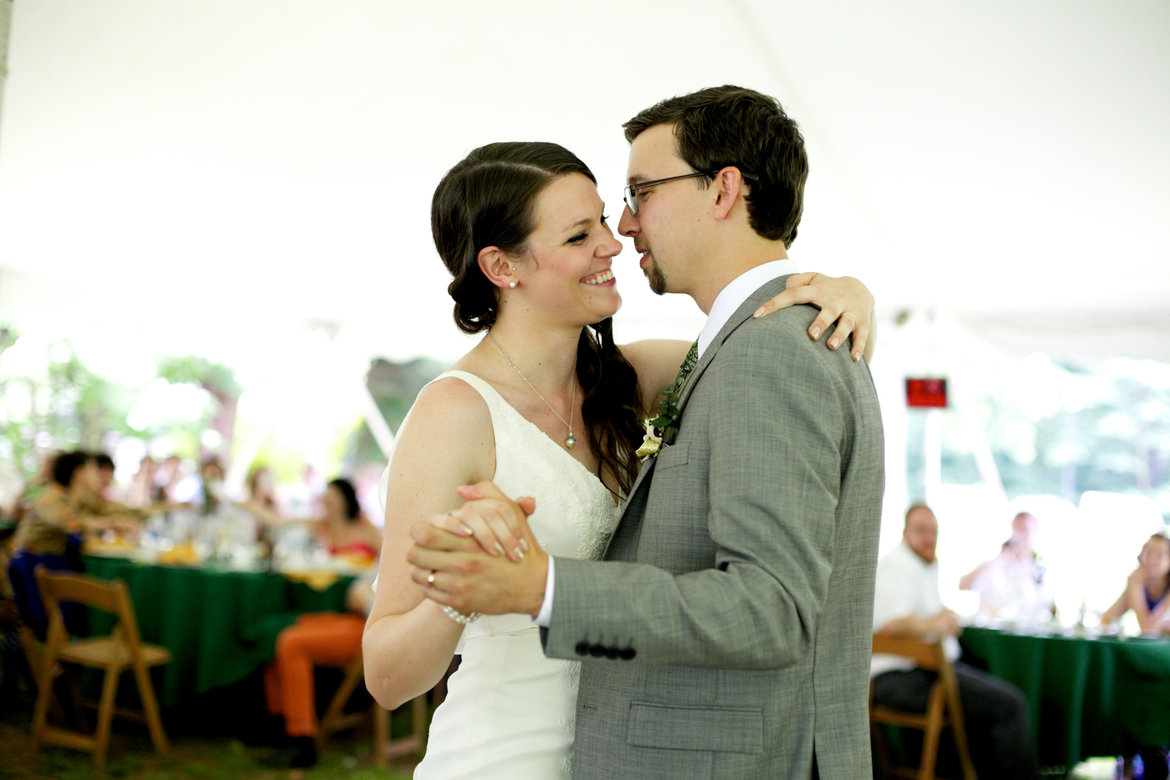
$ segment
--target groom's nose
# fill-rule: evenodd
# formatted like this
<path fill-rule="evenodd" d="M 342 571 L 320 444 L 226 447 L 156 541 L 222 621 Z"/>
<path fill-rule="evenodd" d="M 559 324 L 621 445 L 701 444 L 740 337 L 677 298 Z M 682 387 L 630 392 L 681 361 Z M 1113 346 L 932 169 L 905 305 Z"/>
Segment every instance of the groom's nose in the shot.
<path fill-rule="evenodd" d="M 632 237 L 639 232 L 637 217 L 632 214 L 628 206 L 623 206 L 622 215 L 618 224 L 618 231 L 620 235 Z"/>

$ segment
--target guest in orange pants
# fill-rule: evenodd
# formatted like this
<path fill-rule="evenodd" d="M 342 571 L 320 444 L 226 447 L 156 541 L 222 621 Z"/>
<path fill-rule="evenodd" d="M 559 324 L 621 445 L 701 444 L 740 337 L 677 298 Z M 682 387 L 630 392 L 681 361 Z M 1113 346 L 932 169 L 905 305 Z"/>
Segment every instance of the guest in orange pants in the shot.
<path fill-rule="evenodd" d="M 312 767 L 317 761 L 315 739 L 318 728 L 314 690 L 314 665 L 345 666 L 359 655 L 366 614 L 372 599 L 371 579 L 364 578 L 354 581 L 347 598 L 347 605 L 351 611 L 346 613 L 327 612 L 306 614 L 299 617 L 296 623 L 280 632 L 277 639 L 275 660 L 263 671 L 268 711 L 284 717 L 286 734 L 291 738 L 289 746 L 264 760 L 267 766 L 286 768 Z"/>

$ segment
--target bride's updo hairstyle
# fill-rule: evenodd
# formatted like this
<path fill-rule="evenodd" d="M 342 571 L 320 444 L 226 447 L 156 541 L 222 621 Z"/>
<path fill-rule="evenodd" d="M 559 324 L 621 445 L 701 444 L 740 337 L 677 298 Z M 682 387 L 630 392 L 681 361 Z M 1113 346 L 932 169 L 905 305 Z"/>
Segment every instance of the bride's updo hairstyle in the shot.
<path fill-rule="evenodd" d="M 433 238 L 438 253 L 454 278 L 447 289 L 454 301 L 454 320 L 465 333 L 483 332 L 495 323 L 499 304 L 499 289 L 482 274 L 477 257 L 484 247 L 495 246 L 510 255 L 522 255 L 536 226 L 534 212 L 537 197 L 550 182 L 563 175 L 579 172 L 596 184 L 596 177 L 578 157 L 559 145 L 545 142 L 502 142 L 479 147 L 446 173 L 433 195 L 431 217 Z M 617 477 L 623 493 L 629 490 L 637 471 L 637 460 L 633 453 L 643 437 L 636 372 L 615 347 L 611 317 L 582 329 L 578 347 L 577 376 L 584 392 L 582 411 L 592 449 Z"/>

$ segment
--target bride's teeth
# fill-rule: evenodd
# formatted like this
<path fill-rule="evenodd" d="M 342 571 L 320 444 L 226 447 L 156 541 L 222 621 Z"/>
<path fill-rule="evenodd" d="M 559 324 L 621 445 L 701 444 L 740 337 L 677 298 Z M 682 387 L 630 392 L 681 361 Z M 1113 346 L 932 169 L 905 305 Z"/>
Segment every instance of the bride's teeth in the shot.
<path fill-rule="evenodd" d="M 595 285 L 604 283 L 613 279 L 613 274 L 612 270 L 608 270 L 591 279 L 585 281 L 586 284 L 591 284 Z"/>

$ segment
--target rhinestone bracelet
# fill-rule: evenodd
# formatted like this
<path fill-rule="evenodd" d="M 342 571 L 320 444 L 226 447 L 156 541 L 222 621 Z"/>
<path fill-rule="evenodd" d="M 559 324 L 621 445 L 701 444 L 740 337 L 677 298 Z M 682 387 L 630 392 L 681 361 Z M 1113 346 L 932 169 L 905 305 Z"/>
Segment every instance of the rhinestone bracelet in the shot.
<path fill-rule="evenodd" d="M 452 620 L 465 626 L 479 618 L 482 614 L 474 611 L 470 615 L 466 615 L 457 611 L 453 607 L 444 605 L 442 608 L 443 612 Z"/>

